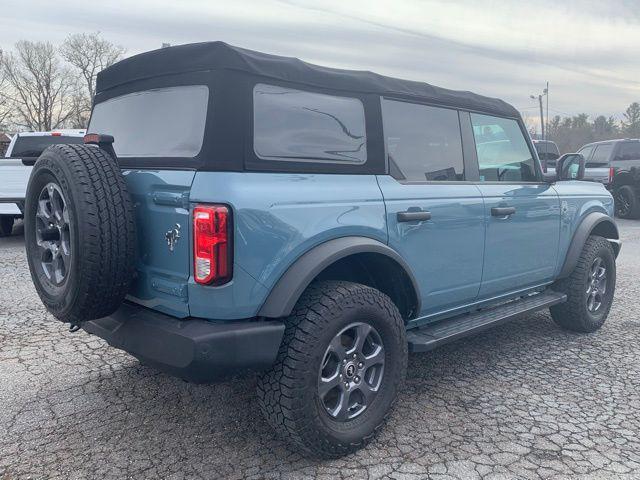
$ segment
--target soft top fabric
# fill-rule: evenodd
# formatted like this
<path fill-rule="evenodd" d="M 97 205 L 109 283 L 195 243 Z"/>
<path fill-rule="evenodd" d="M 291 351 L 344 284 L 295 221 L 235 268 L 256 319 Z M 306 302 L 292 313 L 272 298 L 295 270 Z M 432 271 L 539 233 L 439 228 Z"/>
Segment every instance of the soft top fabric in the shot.
<path fill-rule="evenodd" d="M 172 74 L 213 70 L 234 70 L 265 78 L 271 78 L 303 85 L 348 92 L 368 93 L 418 99 L 443 105 L 516 118 L 520 117 L 518 111 L 509 104 L 499 99 L 482 96 L 466 91 L 457 91 L 434 86 L 426 83 L 399 79 L 381 75 L 368 71 L 343 70 L 311 64 L 296 58 L 272 55 L 232 46 L 220 41 L 188 44 L 164 48 L 129 57 L 100 72 L 97 77 L 96 92 L 100 93 L 128 82 Z"/>

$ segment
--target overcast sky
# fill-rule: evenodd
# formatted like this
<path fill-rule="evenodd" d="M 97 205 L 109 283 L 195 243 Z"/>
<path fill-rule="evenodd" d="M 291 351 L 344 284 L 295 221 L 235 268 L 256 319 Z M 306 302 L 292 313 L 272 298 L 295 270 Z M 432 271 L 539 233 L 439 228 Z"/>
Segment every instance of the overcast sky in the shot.
<path fill-rule="evenodd" d="M 149 0 L 109 0 L 100 3 L 70 0 L 23 0 L 3 9 L 0 27 L 0 47 L 8 49 L 19 39 L 48 40 L 58 44 L 68 33 L 101 31 L 104 37 L 125 47 L 129 55 L 157 48 L 164 42 L 176 44 L 210 40 L 222 40 L 242 47 L 300 58 L 315 63 L 337 67 L 372 70 L 383 74 L 423 81 L 450 88 L 469 90 L 505 99 L 526 115 L 537 114 L 536 104 L 528 95 L 541 93 L 546 81 L 550 81 L 550 114 L 604 114 L 618 117 L 631 102 L 640 100 L 640 0 L 479 0 L 474 1 L 398 0 L 387 2 L 352 0 L 238 0 L 234 1 L 176 0 L 170 2 Z"/>

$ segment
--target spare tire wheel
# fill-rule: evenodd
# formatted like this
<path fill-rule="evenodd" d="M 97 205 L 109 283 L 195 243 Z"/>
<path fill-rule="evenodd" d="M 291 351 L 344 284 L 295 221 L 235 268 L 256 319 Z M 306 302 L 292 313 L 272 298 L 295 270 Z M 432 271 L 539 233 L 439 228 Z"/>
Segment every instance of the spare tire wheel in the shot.
<path fill-rule="evenodd" d="M 55 145 L 46 149 L 35 164 L 28 185 L 24 218 L 26 250 L 31 276 L 37 292 L 45 306 L 57 319 L 75 325 L 112 314 L 122 302 L 130 287 L 134 274 L 136 240 L 133 207 L 127 187 L 116 160 L 98 147 L 86 145 Z"/>

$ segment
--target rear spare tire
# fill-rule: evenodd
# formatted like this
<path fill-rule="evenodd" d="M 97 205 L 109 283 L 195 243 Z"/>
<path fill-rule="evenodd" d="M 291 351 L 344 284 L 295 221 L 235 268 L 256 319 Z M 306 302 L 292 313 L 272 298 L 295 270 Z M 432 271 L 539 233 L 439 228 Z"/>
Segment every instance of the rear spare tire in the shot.
<path fill-rule="evenodd" d="M 122 302 L 129 289 L 134 274 L 135 254 L 135 227 L 132 203 L 123 177 L 115 159 L 97 147 L 85 145 L 55 145 L 46 149 L 35 164 L 28 185 L 24 218 L 26 250 L 32 280 L 45 307 L 59 320 L 77 325 L 85 321 L 103 317 L 112 314 Z"/>

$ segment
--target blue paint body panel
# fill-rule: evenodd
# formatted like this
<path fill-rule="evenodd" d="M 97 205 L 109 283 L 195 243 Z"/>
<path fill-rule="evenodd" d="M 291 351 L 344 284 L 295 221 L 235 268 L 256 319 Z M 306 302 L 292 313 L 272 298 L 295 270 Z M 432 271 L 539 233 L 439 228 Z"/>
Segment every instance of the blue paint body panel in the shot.
<path fill-rule="evenodd" d="M 556 270 L 560 219 L 558 194 L 549 184 L 479 184 L 478 186 L 484 198 L 485 204 L 486 237 L 482 285 L 479 295 L 480 299 L 489 298 L 511 291 L 516 291 L 550 282 Z M 517 210 L 513 215 L 505 217 L 493 217 L 490 210 L 495 207 L 513 207 Z"/>
<path fill-rule="evenodd" d="M 593 212 L 601 212 L 614 218 L 614 202 L 611 195 L 601 183 L 582 181 L 562 181 L 553 185 L 554 190 L 558 193 L 560 206 L 560 231 L 558 249 L 558 261 L 555 275 L 559 275 L 575 231 L 587 215 Z"/>
<path fill-rule="evenodd" d="M 408 263 L 418 284 L 422 308 L 407 327 L 412 327 L 552 282 L 559 273 L 575 230 L 585 216 L 595 211 L 613 215 L 613 200 L 602 185 L 588 182 L 560 182 L 553 185 L 539 184 L 437 183 L 417 184 L 401 183 L 389 176 L 263 173 L 127 170 L 124 174 L 135 205 L 139 250 L 136 279 L 127 299 L 178 318 L 195 317 L 222 321 L 254 318 L 276 283 L 290 266 L 313 247 L 332 239 L 348 236 L 367 237 L 389 245 Z M 232 281 L 222 286 L 204 286 L 194 282 L 192 267 L 191 211 L 199 203 L 222 203 L 230 206 L 233 213 L 234 264 Z M 428 210 L 432 215 L 431 220 L 419 222 L 397 222 L 397 213 L 416 209 Z M 515 206 L 516 214 L 509 218 L 497 218 L 490 215 L 493 206 Z M 180 238 L 172 252 L 168 249 L 165 233 L 180 224 Z"/>
<path fill-rule="evenodd" d="M 422 302 L 421 316 L 429 315 L 456 305 L 474 301 L 478 294 L 481 282 L 485 232 L 484 205 L 481 193 L 477 186 L 471 183 L 465 184 L 403 184 L 389 176 L 379 176 L 378 180 L 385 199 L 390 246 L 400 254 L 412 268 L 419 285 Z M 397 222 L 397 212 L 419 209 L 431 212 L 432 219 L 424 222 Z"/>
<path fill-rule="evenodd" d="M 189 280 L 189 295 L 192 314 L 205 318 L 226 319 L 248 318 L 256 314 L 273 286 L 286 270 L 303 254 L 318 244 L 335 238 L 354 235 L 371 238 L 386 243 L 387 239 L 384 204 L 381 193 L 374 176 L 356 175 L 241 173 L 232 172 L 197 172 L 193 183 L 190 196 L 191 203 L 225 203 L 232 207 L 234 218 L 234 281 L 220 287 L 200 286 Z"/>
<path fill-rule="evenodd" d="M 189 193 L 195 172 L 166 170 L 159 171 L 145 170 L 131 170 L 123 172 L 134 204 L 138 241 L 138 249 L 137 276 L 128 298 L 144 306 L 181 318 L 190 316 L 187 286 L 190 274 L 190 250 L 191 241 Z M 165 233 L 180 224 L 180 239 L 176 244 L 173 252 L 169 251 Z"/>

